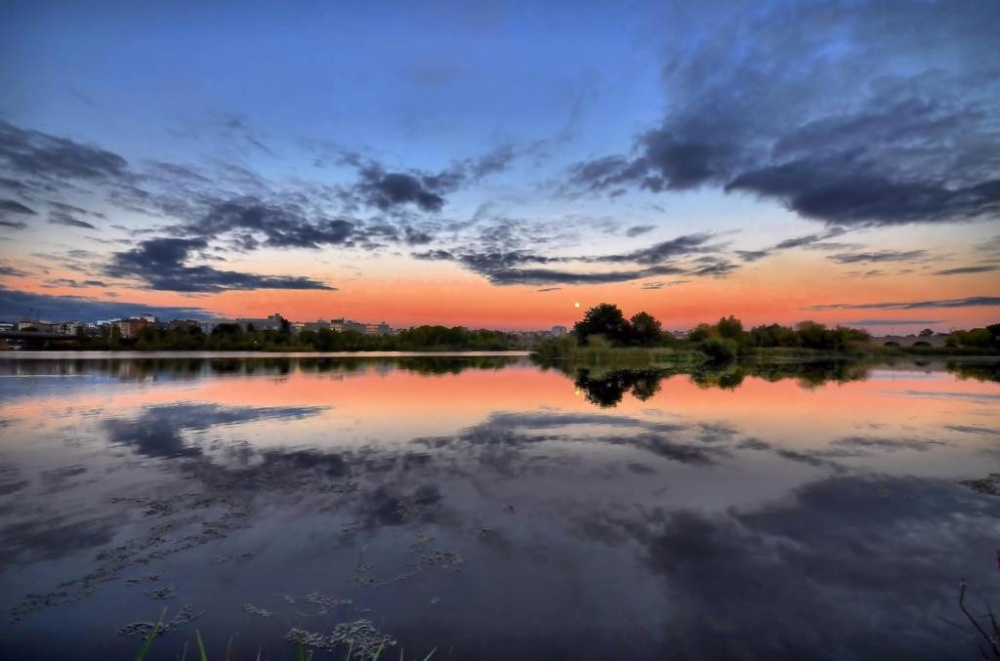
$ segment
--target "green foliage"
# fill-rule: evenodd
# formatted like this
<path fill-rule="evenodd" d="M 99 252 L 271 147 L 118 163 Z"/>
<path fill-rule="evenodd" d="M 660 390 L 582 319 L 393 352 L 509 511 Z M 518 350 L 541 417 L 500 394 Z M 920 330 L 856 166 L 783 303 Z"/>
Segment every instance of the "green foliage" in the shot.
<path fill-rule="evenodd" d="M 664 335 L 659 321 L 645 311 L 641 311 L 630 318 L 631 334 L 630 343 L 641 346 L 657 346 L 662 344 Z"/>
<path fill-rule="evenodd" d="M 716 327 L 721 338 L 734 340 L 738 343 L 744 334 L 742 322 L 731 315 L 729 317 L 720 319 Z"/>
<path fill-rule="evenodd" d="M 722 363 L 731 361 L 735 359 L 738 353 L 738 346 L 735 340 L 727 338 L 727 339 L 711 337 L 700 343 L 699 349 L 708 356 L 711 361 L 717 363 Z"/>
<path fill-rule="evenodd" d="M 133 340 L 122 339 L 116 327 L 98 337 L 88 337 L 83 331 L 77 334 L 78 347 L 82 349 L 101 350 L 128 348 L 143 351 L 203 350 L 214 351 L 286 351 L 293 350 L 327 352 L 351 351 L 434 351 L 438 350 L 459 351 L 481 351 L 508 350 L 513 347 L 513 339 L 506 333 L 488 330 L 468 330 L 460 327 L 426 326 L 415 327 L 395 335 L 366 335 L 354 330 L 340 332 L 329 329 L 305 330 L 295 335 L 285 326 L 280 330 L 255 330 L 251 323 L 245 331 L 236 323 L 224 323 L 217 326 L 206 336 L 197 324 L 179 325 L 164 329 L 152 325 L 141 328 Z"/>
<path fill-rule="evenodd" d="M 620 344 L 627 344 L 631 331 L 630 324 L 625 318 L 621 310 L 615 305 L 607 303 L 602 303 L 588 310 L 583 319 L 575 324 L 573 331 L 579 343 L 585 345 L 589 344 L 592 335 L 602 335 L 612 342 Z"/>
<path fill-rule="evenodd" d="M 976 328 L 969 330 L 961 330 L 950 333 L 946 341 L 948 346 L 952 347 L 996 350 L 1000 350 L 1000 324 L 994 324 L 984 328 Z"/>
<path fill-rule="evenodd" d="M 633 346 L 652 347 L 664 345 L 665 339 L 660 322 L 646 311 L 640 311 L 627 320 L 617 306 L 607 303 L 602 303 L 588 310 L 583 319 L 574 325 L 573 333 L 580 345 L 587 346 L 591 345 L 595 336 L 602 336 L 610 346 L 618 347 Z"/>

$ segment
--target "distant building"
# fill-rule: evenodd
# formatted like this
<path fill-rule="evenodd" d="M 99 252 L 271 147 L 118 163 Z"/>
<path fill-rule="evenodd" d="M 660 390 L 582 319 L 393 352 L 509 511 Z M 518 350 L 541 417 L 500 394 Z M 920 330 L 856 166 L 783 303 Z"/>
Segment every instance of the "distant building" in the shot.
<path fill-rule="evenodd" d="M 330 326 L 331 330 L 339 332 L 355 331 L 364 334 L 366 331 L 366 324 L 348 320 L 345 318 L 331 320 Z"/>
<path fill-rule="evenodd" d="M 231 324 L 239 326 L 242 332 L 273 330 L 281 330 L 284 319 L 280 314 L 276 313 L 265 318 L 210 319 L 199 323 L 204 333 L 209 334 L 217 327 L 224 324 Z"/>
<path fill-rule="evenodd" d="M 140 317 L 136 318 L 121 319 L 112 323 L 119 329 L 120 335 L 123 339 L 134 339 L 142 328 L 154 326 L 153 322 L 147 320 L 146 318 Z"/>
<path fill-rule="evenodd" d="M 390 335 L 391 329 L 387 323 L 382 322 L 377 324 L 373 323 L 365 324 L 364 334 L 369 335 Z"/>
<path fill-rule="evenodd" d="M 567 327 L 558 325 L 552 327 L 551 332 L 552 337 L 558 337 L 563 335 L 567 333 Z"/>
<path fill-rule="evenodd" d="M 318 320 L 315 322 L 309 322 L 302 324 L 300 330 L 310 331 L 317 332 L 324 329 L 329 330 L 331 327 L 330 323 L 322 320 Z"/>

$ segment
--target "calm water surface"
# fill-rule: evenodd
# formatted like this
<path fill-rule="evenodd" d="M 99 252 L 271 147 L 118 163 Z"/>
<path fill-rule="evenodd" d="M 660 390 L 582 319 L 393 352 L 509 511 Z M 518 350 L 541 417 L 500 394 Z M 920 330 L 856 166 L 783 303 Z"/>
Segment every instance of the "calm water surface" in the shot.
<path fill-rule="evenodd" d="M 284 640 L 293 628 L 312 633 L 318 658 L 344 659 L 350 639 L 356 652 L 389 636 L 396 643 L 388 657 L 421 658 L 436 647 L 434 659 L 978 659 L 974 639 L 956 606 L 958 580 L 965 578 L 976 610 L 1000 605 L 1000 579 L 994 558 L 1000 539 L 1000 499 L 961 483 L 1000 471 L 1000 386 L 995 365 L 974 370 L 976 378 L 930 367 L 853 368 L 822 384 L 823 375 L 743 374 L 655 377 L 594 374 L 576 379 L 534 367 L 523 358 L 40 360 L 0 356 L 0 639 L 0 658 L 131 658 L 141 645 L 143 626 L 167 607 L 168 632 L 156 640 L 150 658 L 175 659 L 200 629 L 212 658 L 222 658 L 231 638 L 237 658 L 295 658 L 295 645 Z"/>

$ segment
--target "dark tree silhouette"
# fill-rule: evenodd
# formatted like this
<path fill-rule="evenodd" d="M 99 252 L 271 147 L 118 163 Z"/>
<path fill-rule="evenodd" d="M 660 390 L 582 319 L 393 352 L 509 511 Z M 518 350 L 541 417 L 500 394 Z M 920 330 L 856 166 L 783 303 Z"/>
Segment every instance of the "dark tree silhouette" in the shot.
<path fill-rule="evenodd" d="M 625 318 L 621 310 L 613 304 L 603 303 L 588 310 L 583 319 L 574 325 L 574 331 L 579 342 L 585 344 L 591 335 L 603 335 L 610 341 L 617 344 L 627 343 L 631 332 L 631 325 Z"/>

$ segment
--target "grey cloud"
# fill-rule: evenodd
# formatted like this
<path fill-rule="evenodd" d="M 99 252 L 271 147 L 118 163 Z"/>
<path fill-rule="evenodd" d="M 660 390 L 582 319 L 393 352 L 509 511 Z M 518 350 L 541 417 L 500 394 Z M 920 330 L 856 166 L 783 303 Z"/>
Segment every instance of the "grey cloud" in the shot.
<path fill-rule="evenodd" d="M 674 281 L 665 282 L 661 281 L 657 282 L 645 283 L 640 286 L 641 289 L 652 290 L 657 290 L 675 286 L 677 286 L 691 282 L 690 280 L 676 280 Z"/>
<path fill-rule="evenodd" d="M 862 327 L 875 326 L 931 326 L 943 323 L 947 320 L 939 319 L 886 319 L 870 318 L 866 319 L 855 320 L 844 322 L 849 326 L 858 326 Z"/>
<path fill-rule="evenodd" d="M 683 236 L 628 253 L 591 257 L 549 257 L 522 250 L 456 253 L 442 250 L 427 251 L 415 254 L 418 259 L 457 261 L 471 270 L 488 278 L 493 284 L 504 285 L 527 284 L 531 285 L 596 284 L 623 282 L 665 275 L 689 275 L 722 277 L 737 269 L 736 265 L 706 253 L 717 250 L 717 246 L 704 245 L 714 237 L 708 233 Z M 585 264 L 604 263 L 630 263 L 641 267 L 628 270 L 601 271 L 595 272 L 548 268 L 527 268 L 526 265 L 566 264 L 578 261 Z M 698 255 L 698 266 L 682 265 L 678 260 Z"/>
<path fill-rule="evenodd" d="M 255 198 L 232 200 L 216 205 L 199 221 L 185 228 L 187 232 L 204 237 L 213 237 L 230 232 L 259 232 L 266 237 L 265 246 L 281 248 L 317 248 L 324 245 L 335 245 L 347 242 L 355 228 L 354 223 L 341 219 L 324 219 L 314 223 L 307 220 L 302 209 L 294 205 L 268 205 Z M 243 249 L 256 249 L 259 245 L 250 236 L 242 235 Z"/>
<path fill-rule="evenodd" d="M 79 289 L 93 287 L 106 287 L 107 285 L 104 281 L 96 280 L 88 280 L 78 281 L 73 279 L 63 278 L 47 280 L 43 286 L 47 288 L 55 288 L 62 287 Z"/>
<path fill-rule="evenodd" d="M 0 213 L 13 213 L 29 215 L 37 215 L 37 212 L 25 205 L 14 200 L 2 199 L 0 202 Z"/>
<path fill-rule="evenodd" d="M 636 237 L 649 232 L 655 229 L 655 226 L 649 225 L 636 225 L 628 228 L 625 233 L 627 237 Z"/>
<path fill-rule="evenodd" d="M 774 246 L 774 249 L 781 250 L 802 247 L 812 247 L 820 244 L 828 239 L 838 237 L 847 231 L 840 228 L 831 228 L 828 232 L 816 233 L 785 240 L 778 243 Z"/>
<path fill-rule="evenodd" d="M 31 130 L 22 129 L 0 119 L 0 161 L 17 173 L 54 179 L 64 178 L 96 180 L 106 180 L 121 177 L 127 173 L 128 165 L 125 159 L 109 151 Z"/>
<path fill-rule="evenodd" d="M 770 255 L 772 253 L 767 250 L 750 251 L 738 250 L 737 253 L 743 261 L 752 262 L 762 259 Z"/>
<path fill-rule="evenodd" d="M 599 284 L 623 282 L 661 275 L 668 275 L 684 273 L 684 269 L 665 266 L 656 266 L 643 269 L 624 271 L 598 272 L 576 272 L 552 269 L 537 268 L 515 269 L 499 267 L 493 267 L 482 272 L 493 284 L 504 285 L 527 284 L 537 285 L 554 284 Z"/>
<path fill-rule="evenodd" d="M 265 289 L 309 289 L 332 290 L 336 288 L 306 277 L 271 276 L 219 270 L 206 266 L 189 266 L 185 264 L 192 252 L 201 251 L 207 249 L 207 241 L 202 238 L 183 239 L 179 238 L 155 238 L 141 242 L 137 248 L 114 254 L 110 263 L 104 267 L 104 272 L 112 277 L 135 278 L 144 281 L 151 289 L 184 292 L 216 292 L 228 290 Z"/>
<path fill-rule="evenodd" d="M 91 211 L 72 205 L 56 201 L 49 201 L 48 204 L 58 210 L 66 213 L 88 215 L 103 219 L 106 216 L 102 213 Z"/>
<path fill-rule="evenodd" d="M 9 221 L 0 219 L 0 227 L 4 227 L 15 230 L 22 230 L 26 228 L 27 224 L 23 222 L 15 221 Z"/>
<path fill-rule="evenodd" d="M 388 211 L 407 205 L 413 205 L 426 212 L 440 212 L 446 203 L 446 195 L 490 175 L 507 169 L 518 154 L 511 146 L 505 146 L 480 157 L 462 160 L 439 172 L 407 171 L 390 171 L 383 165 L 374 161 L 362 162 L 355 153 L 345 162 L 358 168 L 360 180 L 352 192 L 367 205 L 383 211 Z"/>
<path fill-rule="evenodd" d="M 1000 307 L 1000 297 L 981 296 L 961 299 L 953 299 L 899 302 L 886 302 L 859 304 L 847 304 L 843 303 L 831 304 L 822 304 L 810 306 L 806 309 L 818 311 L 840 309 L 894 309 L 898 310 L 917 309 L 976 307 Z"/>
<path fill-rule="evenodd" d="M 571 184 L 578 189 L 614 193 L 625 187 L 657 192 L 711 187 L 775 200 L 802 216 L 834 225 L 855 226 L 989 219 L 1000 213 L 1000 139 L 995 37 L 984 27 L 1000 22 L 1000 5 L 972 0 L 953 3 L 890 3 L 867 0 L 845 7 L 808 3 L 752 8 L 730 4 L 714 12 L 673 11 L 672 28 L 683 36 L 669 54 L 662 75 L 669 104 L 660 126 L 635 136 L 630 154 L 604 156 L 577 165 L 570 170 Z"/>
<path fill-rule="evenodd" d="M 402 173 L 388 173 L 376 168 L 366 168 L 360 172 L 362 180 L 358 187 L 359 192 L 367 203 L 384 211 L 394 207 L 410 203 L 414 204 L 424 211 L 435 212 L 443 208 L 445 201 L 440 192 L 443 182 L 433 180 L 429 181 L 414 175 Z"/>
<path fill-rule="evenodd" d="M 708 246 L 704 245 L 714 238 L 712 234 L 702 233 L 698 234 L 684 235 L 670 240 L 657 243 L 650 247 L 624 254 L 599 257 L 592 258 L 592 261 L 613 263 L 632 262 L 639 264 L 657 264 L 669 259 L 716 250 L 717 246 Z"/>
<path fill-rule="evenodd" d="M 835 261 L 841 264 L 868 263 L 899 262 L 911 261 L 927 257 L 927 252 L 923 250 L 903 251 L 883 250 L 875 252 L 842 253 L 829 256 L 828 259 Z"/>
<path fill-rule="evenodd" d="M 38 310 L 37 314 L 43 318 L 60 319 L 103 319 L 137 315 L 148 312 L 163 318 L 204 318 L 212 316 L 212 312 L 196 307 L 181 307 L 151 306 L 147 304 L 122 301 L 110 302 L 88 297 L 70 296 L 56 296 L 30 293 L 13 290 L 0 286 L 0 317 L 13 318 L 23 315 L 26 310 Z"/>
<path fill-rule="evenodd" d="M 0 264 L 0 276 L 4 276 L 23 277 L 30 275 L 30 273 L 14 267 L 8 265 Z"/>
<path fill-rule="evenodd" d="M 992 265 L 979 265 L 973 266 L 959 267 L 935 271 L 933 275 L 940 275 L 945 276 L 952 275 L 973 274 L 991 272 L 1000 269 L 1000 266 Z"/>
<path fill-rule="evenodd" d="M 98 229 L 94 225 L 88 222 L 79 220 L 67 213 L 59 211 L 53 211 L 49 213 L 48 222 L 50 224 L 60 225 L 79 228 L 90 229 Z"/>

